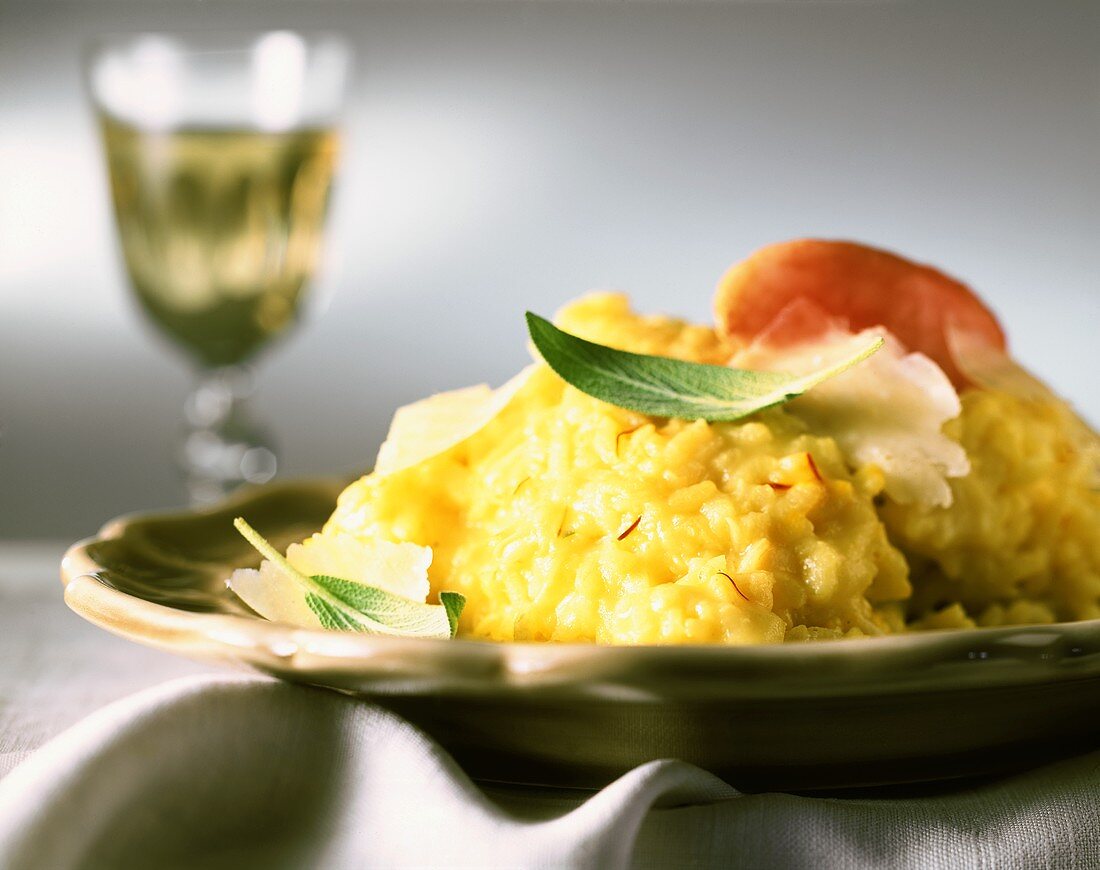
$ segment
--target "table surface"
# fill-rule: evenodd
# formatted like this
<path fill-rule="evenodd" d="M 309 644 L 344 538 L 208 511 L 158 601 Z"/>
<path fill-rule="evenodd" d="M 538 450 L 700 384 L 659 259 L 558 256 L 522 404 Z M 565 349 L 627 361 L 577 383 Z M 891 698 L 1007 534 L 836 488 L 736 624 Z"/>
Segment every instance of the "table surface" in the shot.
<path fill-rule="evenodd" d="M 45 742 L 104 704 L 167 680 L 192 674 L 228 672 L 213 665 L 196 663 L 126 641 L 84 621 L 65 606 L 58 568 L 67 544 L 60 542 L 32 543 L 0 542 L 0 778 Z"/>

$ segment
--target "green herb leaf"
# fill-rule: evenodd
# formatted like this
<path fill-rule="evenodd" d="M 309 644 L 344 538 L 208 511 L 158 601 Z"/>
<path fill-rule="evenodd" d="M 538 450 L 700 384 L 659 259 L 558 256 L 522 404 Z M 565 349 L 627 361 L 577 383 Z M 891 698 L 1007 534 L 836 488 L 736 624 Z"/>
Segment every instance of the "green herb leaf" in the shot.
<path fill-rule="evenodd" d="M 885 344 L 881 337 L 847 359 L 809 374 L 797 375 L 788 373 L 745 370 L 622 351 L 588 341 L 560 330 L 544 318 L 527 311 L 526 316 L 530 337 L 547 364 L 570 385 L 587 394 L 610 404 L 654 416 L 715 421 L 733 421 L 796 398 L 815 386 L 843 372 L 877 352 Z"/>
<path fill-rule="evenodd" d="M 448 591 L 441 591 L 439 596 L 441 604 L 444 608 L 446 612 L 449 624 L 450 634 L 453 638 L 457 632 L 458 621 L 464 609 L 466 601 L 465 597 L 459 593 Z"/>
<path fill-rule="evenodd" d="M 234 520 L 235 527 L 260 553 L 300 587 L 306 603 L 324 628 L 405 637 L 451 638 L 456 635 L 458 619 L 465 605 L 465 597 L 456 592 L 441 592 L 439 605 L 428 605 L 356 581 L 324 575 L 308 576 L 294 568 L 277 550 L 241 517 Z"/>
<path fill-rule="evenodd" d="M 305 597 L 307 604 L 316 615 L 324 628 L 331 630 L 341 630 L 366 631 L 366 627 L 361 623 L 348 615 L 344 610 L 313 593 L 307 593 Z"/>
<path fill-rule="evenodd" d="M 376 625 L 382 626 L 389 632 L 406 636 L 427 637 L 452 637 L 457 626 L 457 615 L 452 620 L 453 597 L 459 598 L 458 611 L 459 615 L 465 602 L 465 598 L 457 593 L 443 593 L 451 602 L 450 606 L 445 600 L 441 605 L 429 605 L 413 601 L 381 589 L 345 579 L 315 574 L 311 579 L 353 612 L 352 618 L 364 622 L 371 628 Z"/>

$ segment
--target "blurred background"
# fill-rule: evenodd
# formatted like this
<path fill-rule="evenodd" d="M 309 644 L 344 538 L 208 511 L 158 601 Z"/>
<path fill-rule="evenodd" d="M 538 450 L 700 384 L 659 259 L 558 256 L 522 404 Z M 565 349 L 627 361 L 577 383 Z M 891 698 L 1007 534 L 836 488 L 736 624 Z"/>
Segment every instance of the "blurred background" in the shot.
<path fill-rule="evenodd" d="M 1003 318 L 1018 356 L 1097 421 L 1100 408 L 1095 352 L 1100 311 L 1100 172 L 1100 4 L 1089 2 L 736 3 L 404 2 L 27 2 L 0 0 L 0 538 L 76 538 L 118 513 L 183 503 L 185 493 L 170 459 L 191 379 L 181 357 L 141 320 L 122 264 L 110 205 L 103 149 L 81 80 L 81 46 L 98 33 L 135 30 L 328 29 L 343 33 L 356 51 L 322 270 L 312 292 L 328 303 L 261 362 L 255 412 L 275 428 L 285 475 L 350 472 L 369 466 L 395 407 L 434 391 L 510 377 L 525 361 L 524 309 L 548 313 L 591 287 L 628 289 L 640 308 L 707 320 L 713 284 L 728 265 L 764 243 L 804 235 L 856 238 L 932 262 L 978 287 Z"/>

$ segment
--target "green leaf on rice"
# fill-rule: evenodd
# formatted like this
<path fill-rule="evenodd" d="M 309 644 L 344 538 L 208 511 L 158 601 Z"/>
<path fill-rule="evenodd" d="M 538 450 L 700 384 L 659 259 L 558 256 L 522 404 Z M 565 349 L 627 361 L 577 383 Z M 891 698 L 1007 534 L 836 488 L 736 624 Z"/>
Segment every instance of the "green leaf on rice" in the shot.
<path fill-rule="evenodd" d="M 865 360 L 884 346 L 884 339 L 878 338 L 848 358 L 806 374 L 746 370 L 623 351 L 588 341 L 559 329 L 547 320 L 528 311 L 526 317 L 531 339 L 546 363 L 565 381 L 580 391 L 609 404 L 654 416 L 717 422 L 738 420 L 760 411 L 786 403 Z"/>
<path fill-rule="evenodd" d="M 242 518 L 236 518 L 234 525 L 256 550 L 298 586 L 307 605 L 325 629 L 402 637 L 452 638 L 456 635 L 458 621 L 465 604 L 465 597 L 455 592 L 441 592 L 439 606 L 415 601 L 357 581 L 324 575 L 308 576 L 294 568 L 277 550 Z"/>

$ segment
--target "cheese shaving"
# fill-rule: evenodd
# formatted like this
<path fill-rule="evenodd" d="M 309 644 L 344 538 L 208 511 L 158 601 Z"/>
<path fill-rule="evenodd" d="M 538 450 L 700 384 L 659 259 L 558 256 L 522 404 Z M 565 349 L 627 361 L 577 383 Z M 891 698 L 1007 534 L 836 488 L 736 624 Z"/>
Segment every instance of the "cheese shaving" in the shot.
<path fill-rule="evenodd" d="M 776 344 L 766 332 L 729 361 L 733 366 L 799 373 L 813 370 L 841 358 L 878 336 L 886 340 L 886 346 L 873 357 L 832 380 L 822 384 L 787 405 L 787 411 L 803 420 L 814 434 L 833 436 L 852 466 L 876 465 L 884 472 L 888 497 L 902 504 L 919 503 L 942 507 L 950 506 L 954 498 L 947 479 L 965 476 L 971 468 L 965 449 L 942 433 L 944 423 L 962 413 L 959 397 L 947 376 L 932 360 L 920 353 L 908 353 L 898 340 L 881 326 L 853 334 L 842 321 L 828 320 L 817 335 L 799 343 Z"/>
<path fill-rule="evenodd" d="M 376 475 L 393 474 L 417 465 L 458 445 L 479 432 L 501 412 L 530 377 L 536 366 L 528 366 L 501 387 L 495 390 L 484 384 L 438 394 L 398 409 L 395 414 L 386 438 L 379 450 L 375 465 Z"/>

